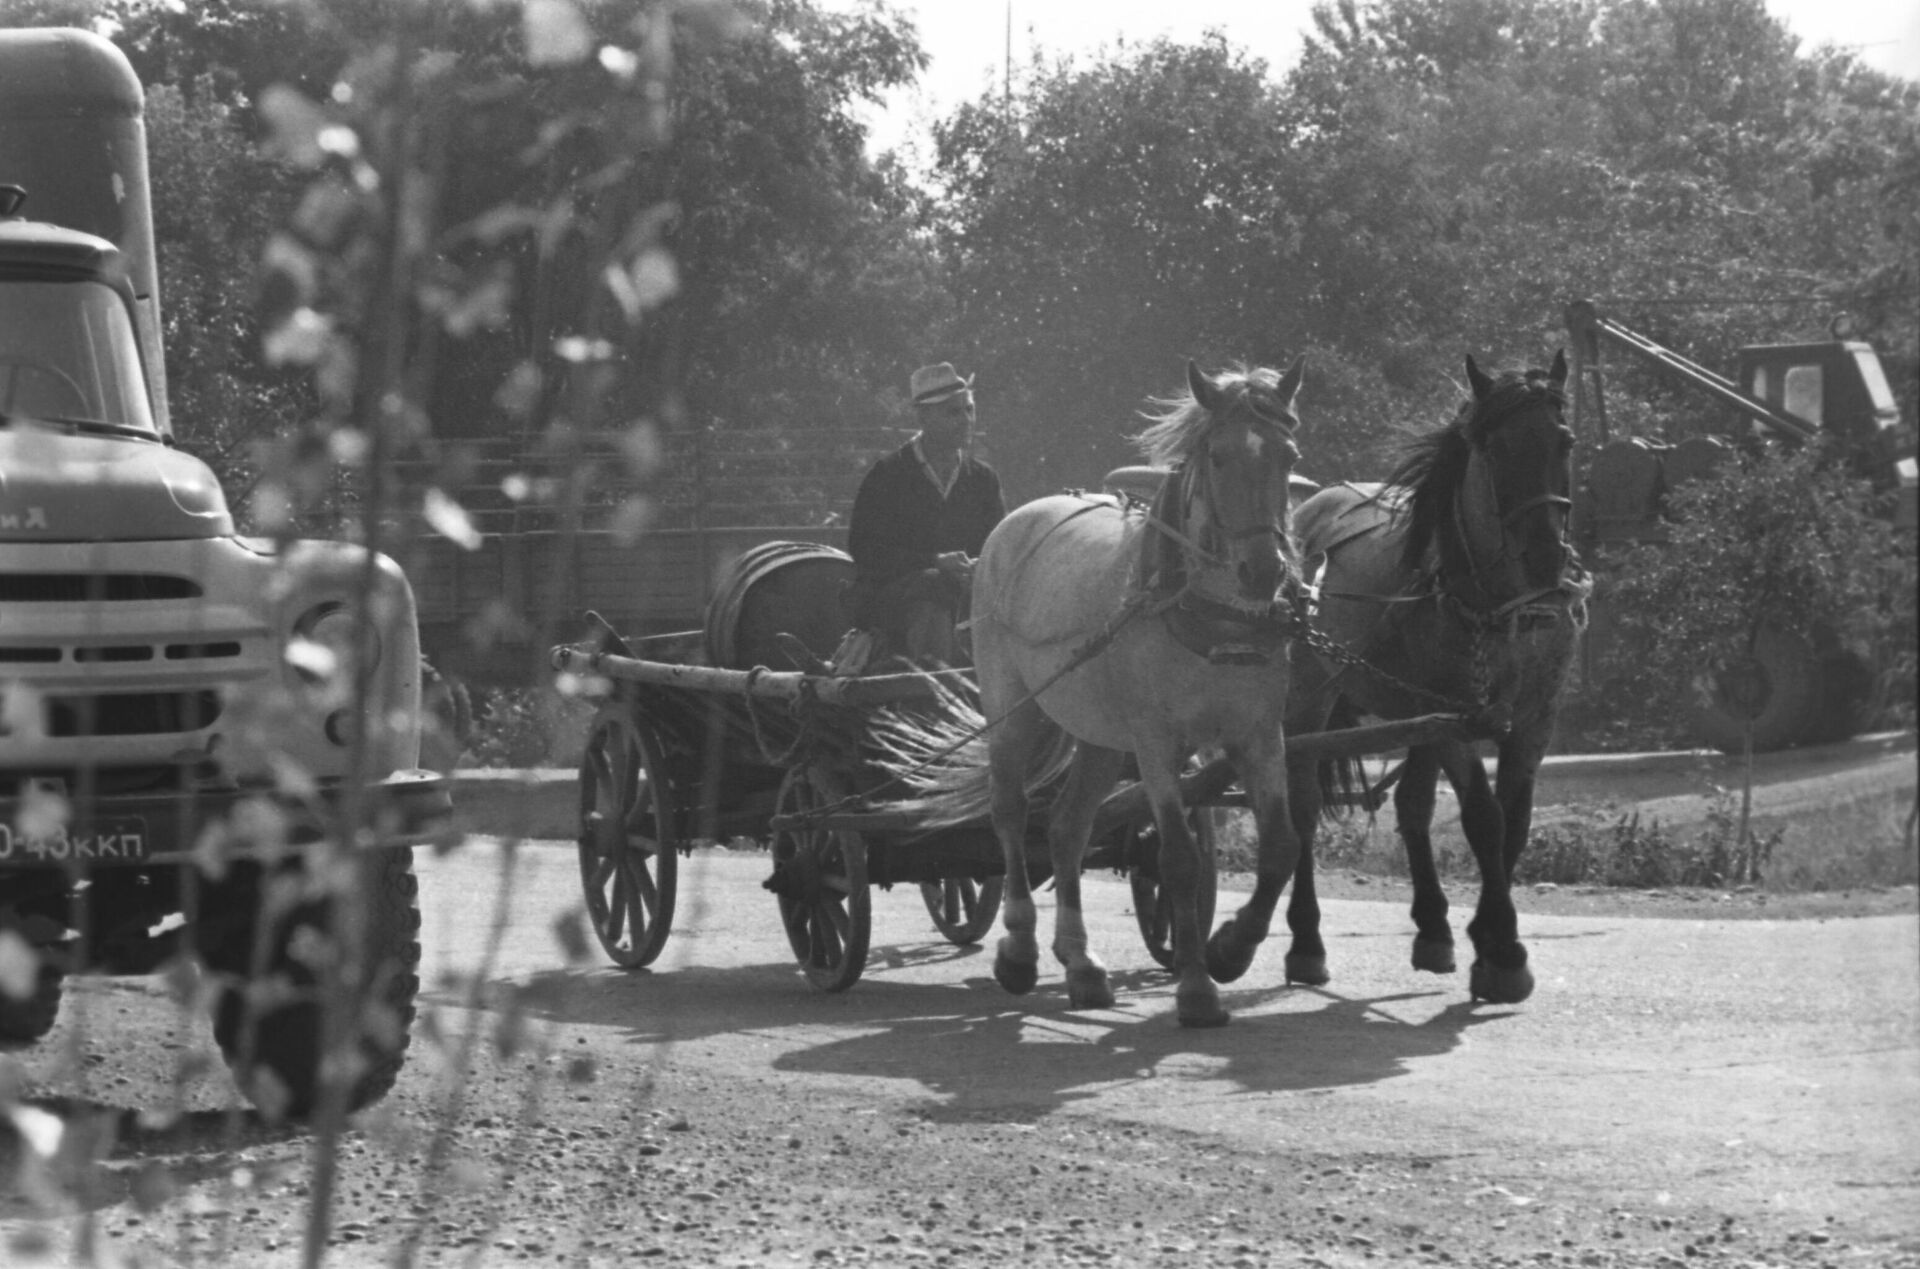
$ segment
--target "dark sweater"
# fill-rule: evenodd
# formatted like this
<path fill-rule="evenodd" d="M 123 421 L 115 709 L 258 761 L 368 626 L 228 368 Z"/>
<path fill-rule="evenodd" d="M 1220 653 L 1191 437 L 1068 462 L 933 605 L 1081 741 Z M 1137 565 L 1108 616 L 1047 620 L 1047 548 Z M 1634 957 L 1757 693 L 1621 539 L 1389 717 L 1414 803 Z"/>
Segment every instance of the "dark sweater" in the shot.
<path fill-rule="evenodd" d="M 880 585 L 910 573 L 934 567 L 936 555 L 957 550 L 977 557 L 989 533 L 1006 514 L 999 480 L 992 467 L 966 456 L 945 500 L 910 443 L 878 460 L 859 486 L 851 517 L 848 546 L 861 580 Z"/>

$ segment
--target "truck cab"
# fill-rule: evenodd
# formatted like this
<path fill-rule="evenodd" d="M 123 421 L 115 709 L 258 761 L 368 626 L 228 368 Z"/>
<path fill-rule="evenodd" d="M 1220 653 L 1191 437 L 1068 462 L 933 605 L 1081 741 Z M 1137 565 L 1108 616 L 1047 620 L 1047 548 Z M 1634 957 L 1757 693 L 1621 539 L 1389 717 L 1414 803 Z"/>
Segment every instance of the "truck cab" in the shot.
<path fill-rule="evenodd" d="M 1920 477 L 1913 446 L 1913 430 L 1903 426 L 1889 382 L 1875 349 L 1863 341 L 1839 338 L 1831 342 L 1758 345 L 1738 349 L 1735 379 L 1746 396 L 1842 441 L 1848 447 L 1861 474 L 1897 491 L 1895 521 L 1910 529 L 1915 523 L 1915 489 Z M 1765 440 L 1772 438 L 1757 421 L 1753 426 Z"/>

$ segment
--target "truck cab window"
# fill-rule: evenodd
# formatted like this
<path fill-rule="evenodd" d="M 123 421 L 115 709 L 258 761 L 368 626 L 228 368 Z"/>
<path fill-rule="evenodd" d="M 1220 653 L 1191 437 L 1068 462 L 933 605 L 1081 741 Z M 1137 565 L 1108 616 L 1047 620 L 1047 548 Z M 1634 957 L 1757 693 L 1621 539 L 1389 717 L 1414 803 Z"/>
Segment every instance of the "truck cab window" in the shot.
<path fill-rule="evenodd" d="M 1783 409 L 1787 413 L 1816 426 L 1823 424 L 1823 370 L 1819 365 L 1801 365 L 1789 368 L 1785 374 L 1783 384 Z"/>
<path fill-rule="evenodd" d="M 98 283 L 13 281 L 0 284 L 0 414 L 76 422 L 99 422 L 156 431 L 147 398 L 132 321 L 116 292 Z"/>

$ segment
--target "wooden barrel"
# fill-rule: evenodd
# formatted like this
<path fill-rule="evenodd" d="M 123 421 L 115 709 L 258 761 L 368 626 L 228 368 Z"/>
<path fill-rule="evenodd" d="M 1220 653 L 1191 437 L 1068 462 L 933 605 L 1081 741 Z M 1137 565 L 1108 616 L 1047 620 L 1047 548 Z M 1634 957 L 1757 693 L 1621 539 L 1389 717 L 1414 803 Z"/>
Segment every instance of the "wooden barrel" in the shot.
<path fill-rule="evenodd" d="M 759 545 L 743 553 L 720 579 L 704 616 L 705 648 L 710 665 L 744 670 L 759 666 L 783 671 L 798 668 L 774 638 L 782 632 L 794 635 L 822 660 L 830 660 L 851 624 L 845 590 L 855 576 L 851 557 L 837 548 L 812 542 L 776 541 Z"/>

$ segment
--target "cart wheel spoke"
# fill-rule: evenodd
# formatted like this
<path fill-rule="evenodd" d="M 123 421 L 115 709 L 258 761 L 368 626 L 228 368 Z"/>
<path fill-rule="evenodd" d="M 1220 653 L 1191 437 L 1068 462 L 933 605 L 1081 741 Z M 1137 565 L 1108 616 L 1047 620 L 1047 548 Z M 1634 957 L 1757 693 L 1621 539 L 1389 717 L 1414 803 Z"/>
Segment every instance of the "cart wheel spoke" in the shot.
<path fill-rule="evenodd" d="M 1137 864 L 1128 871 L 1136 921 L 1146 948 L 1161 968 L 1171 969 L 1173 962 L 1171 901 L 1159 880 L 1157 868 Z M 1215 907 L 1217 880 L 1212 816 L 1207 807 L 1195 807 L 1188 810 L 1188 823 L 1200 848 L 1200 865 L 1198 881 L 1198 924 L 1203 940 L 1210 931 Z M 1138 837 L 1153 833 L 1151 826 L 1132 830 Z M 1136 857 L 1130 849 L 1123 857 Z"/>
<path fill-rule="evenodd" d="M 770 848 L 781 883 L 776 893 L 784 929 L 796 960 L 812 984 L 826 991 L 840 991 L 852 986 L 863 972 L 870 938 L 870 893 L 867 881 L 865 842 L 858 834 L 824 828 L 804 822 L 775 831 Z M 776 818 L 798 816 L 837 801 L 841 791 L 831 773 L 817 767 L 789 769 L 777 793 Z"/>
<path fill-rule="evenodd" d="M 660 899 L 659 893 L 652 877 L 638 857 L 628 860 L 627 866 L 633 892 L 644 904 L 649 915 L 658 911 Z"/>
<path fill-rule="evenodd" d="M 608 895 L 608 912 L 605 924 L 605 937 L 616 946 L 624 948 L 631 947 L 632 942 L 628 935 L 629 892 L 626 883 L 624 863 L 616 862 Z"/>
<path fill-rule="evenodd" d="M 823 905 L 815 910 L 812 932 L 813 963 L 820 968 L 829 968 L 839 963 L 843 958 L 845 943 L 844 914 L 837 914 L 834 908 Z"/>
<path fill-rule="evenodd" d="M 921 889 L 924 902 L 937 929 L 952 943 L 963 946 L 977 943 L 991 928 L 998 915 L 1003 891 L 1003 879 L 997 876 L 978 881 L 970 877 L 949 877 L 937 882 L 922 883 Z"/>
<path fill-rule="evenodd" d="M 605 952 L 617 965 L 631 969 L 647 965 L 660 954 L 670 929 L 677 883 L 677 846 L 670 834 L 675 821 L 659 745 L 645 723 L 622 701 L 606 704 L 592 724 L 581 767 L 581 811 L 578 853 L 586 911 Z"/>
<path fill-rule="evenodd" d="M 849 941 L 851 930 L 851 920 L 845 908 L 839 904 L 831 902 L 823 905 L 822 914 L 837 944 L 844 944 Z"/>

